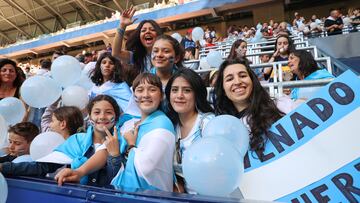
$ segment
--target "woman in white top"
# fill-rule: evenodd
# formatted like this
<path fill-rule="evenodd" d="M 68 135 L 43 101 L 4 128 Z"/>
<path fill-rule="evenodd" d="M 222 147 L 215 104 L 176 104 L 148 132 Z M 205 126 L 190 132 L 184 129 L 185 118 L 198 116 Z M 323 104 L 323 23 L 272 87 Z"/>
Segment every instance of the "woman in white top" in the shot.
<path fill-rule="evenodd" d="M 125 74 L 123 68 L 120 63 L 120 61 L 111 55 L 111 53 L 106 52 L 101 55 L 98 60 L 96 64 L 95 68 L 91 74 L 91 79 L 95 86 L 91 89 L 89 93 L 90 99 L 93 99 L 95 96 L 103 94 L 108 95 L 115 99 L 121 110 L 122 111 L 127 107 L 129 100 L 131 96 L 131 91 L 128 85 L 125 81 Z"/>
<path fill-rule="evenodd" d="M 174 124 L 176 133 L 176 150 L 174 162 L 174 167 L 177 178 L 176 189 L 181 192 L 195 193 L 186 183 L 183 176 L 182 169 L 182 158 L 185 151 L 197 140 L 202 137 L 202 131 L 210 119 L 214 117 L 213 110 L 209 103 L 207 101 L 207 90 L 201 78 L 197 73 L 190 69 L 181 69 L 172 76 L 168 82 L 165 91 L 166 97 L 168 101 L 168 115 Z"/>

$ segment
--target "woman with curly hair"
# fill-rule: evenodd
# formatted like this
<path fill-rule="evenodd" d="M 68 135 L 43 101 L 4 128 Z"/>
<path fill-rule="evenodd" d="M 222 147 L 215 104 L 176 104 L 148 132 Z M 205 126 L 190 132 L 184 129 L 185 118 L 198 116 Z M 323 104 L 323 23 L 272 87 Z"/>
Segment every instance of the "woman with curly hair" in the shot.
<path fill-rule="evenodd" d="M 123 68 L 119 60 L 111 55 L 111 53 L 106 52 L 100 56 L 95 66 L 95 68 L 91 74 L 91 79 L 95 86 L 90 90 L 89 95 L 91 99 L 98 95 L 103 94 L 108 95 L 114 98 L 122 110 L 123 110 L 127 107 L 129 100 L 131 96 L 131 92 L 129 86 L 124 80 L 125 76 Z"/>

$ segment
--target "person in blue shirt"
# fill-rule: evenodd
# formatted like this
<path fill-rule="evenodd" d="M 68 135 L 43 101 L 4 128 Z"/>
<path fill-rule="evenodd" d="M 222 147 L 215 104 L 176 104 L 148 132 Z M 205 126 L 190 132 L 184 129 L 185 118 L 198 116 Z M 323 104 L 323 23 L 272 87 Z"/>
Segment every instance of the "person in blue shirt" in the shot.
<path fill-rule="evenodd" d="M 320 79 L 333 78 L 335 77 L 325 69 L 320 69 L 318 66 L 311 53 L 304 50 L 293 50 L 289 56 L 288 65 L 295 76 L 295 80 L 311 80 Z M 319 88 L 313 87 L 309 88 L 293 88 L 291 92 L 291 98 L 295 100 L 300 99 L 307 99 L 313 95 Z"/>
<path fill-rule="evenodd" d="M 118 168 L 111 165 L 117 161 L 112 159 L 119 159 L 121 163 L 120 169 L 115 172 L 117 173 L 111 184 L 122 189 L 143 189 L 169 191 L 173 191 L 173 157 L 175 146 L 175 134 L 173 125 L 171 121 L 163 112 L 159 110 L 160 104 L 163 97 L 162 87 L 160 79 L 156 76 L 150 73 L 142 73 L 134 80 L 133 85 L 136 100 L 141 112 L 141 119 L 136 121 L 130 120 L 123 125 L 130 127 L 121 134 L 121 142 L 118 141 L 118 131 L 114 128 L 114 135 L 108 132 L 106 144 L 106 150 L 100 150 L 81 167 L 75 170 L 65 169 L 56 176 L 57 181 L 60 186 L 64 182 L 79 181 L 81 177 L 104 166 L 108 160 L 109 166 L 113 170 Z M 122 147 L 125 142 L 126 150 Z M 112 160 L 109 161 L 108 154 Z"/>

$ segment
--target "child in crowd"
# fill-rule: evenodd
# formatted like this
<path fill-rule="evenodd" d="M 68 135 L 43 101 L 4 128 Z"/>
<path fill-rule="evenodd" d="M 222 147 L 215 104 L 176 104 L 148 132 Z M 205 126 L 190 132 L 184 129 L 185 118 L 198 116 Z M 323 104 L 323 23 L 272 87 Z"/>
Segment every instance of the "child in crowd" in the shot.
<path fill-rule="evenodd" d="M 52 173 L 65 165 L 75 169 L 79 167 L 98 150 L 105 148 L 104 143 L 106 134 L 104 128 L 108 128 L 111 132 L 120 117 L 120 109 L 116 102 L 112 97 L 105 95 L 99 95 L 90 101 L 87 107 L 89 114 L 91 126 L 90 125 L 85 133 L 78 133 L 70 136 L 64 143 L 59 146 L 50 154 L 34 162 L 24 163 L 14 163 L 8 162 L 0 164 L 0 171 L 5 175 L 14 175 L 37 176 L 43 177 L 48 173 Z M 107 171 L 104 169 L 97 172 L 92 173 L 87 177 L 82 179 L 81 183 L 96 186 L 104 186 L 110 183 L 111 177 L 109 177 Z"/>
<path fill-rule="evenodd" d="M 183 68 L 182 64 L 184 57 L 184 49 L 177 40 L 172 37 L 168 35 L 160 35 L 156 40 L 153 47 L 151 56 L 153 67 L 150 72 L 157 75 L 160 79 L 164 88 L 171 77 L 177 70 Z"/>
<path fill-rule="evenodd" d="M 117 132 L 112 135 L 107 130 L 106 146 L 106 150 L 100 150 L 81 167 L 75 170 L 64 169 L 55 177 L 60 185 L 64 182 L 79 181 L 80 178 L 91 172 L 102 168 L 107 162 L 109 168 L 117 174 L 111 183 L 115 186 L 123 188 L 173 191 L 173 157 L 175 146 L 175 134 L 173 126 L 170 120 L 164 113 L 159 110 L 160 104 L 163 97 L 162 85 L 160 79 L 155 75 L 148 73 L 143 73 L 136 78 L 133 83 L 134 92 L 137 104 L 141 112 L 141 119 L 134 124 L 133 120 L 128 121 L 133 123 L 131 129 L 124 132 L 120 144 L 119 144 Z M 119 169 L 116 163 L 120 163 L 124 162 Z M 122 146 L 126 145 L 126 150 L 118 146 Z"/>
<path fill-rule="evenodd" d="M 24 160 L 31 161 L 31 159 L 29 155 L 30 153 L 30 145 L 33 139 L 39 134 L 39 130 L 37 126 L 30 122 L 21 122 L 21 123 L 14 124 L 16 125 L 10 127 L 8 131 L 9 135 L 9 144 L 7 148 L 8 153 L 6 156 L 0 157 L 0 163 L 9 162 L 16 160 L 16 158 L 20 158 L 21 156 L 21 160 Z"/>
<path fill-rule="evenodd" d="M 42 132 L 53 131 L 58 133 L 64 137 L 66 140 L 69 136 L 74 134 L 78 132 L 83 129 L 82 128 L 84 123 L 82 112 L 77 107 L 71 106 L 64 106 L 57 108 L 56 107 L 57 102 L 55 105 L 50 105 L 52 106 L 47 107 L 42 117 L 41 124 Z"/>

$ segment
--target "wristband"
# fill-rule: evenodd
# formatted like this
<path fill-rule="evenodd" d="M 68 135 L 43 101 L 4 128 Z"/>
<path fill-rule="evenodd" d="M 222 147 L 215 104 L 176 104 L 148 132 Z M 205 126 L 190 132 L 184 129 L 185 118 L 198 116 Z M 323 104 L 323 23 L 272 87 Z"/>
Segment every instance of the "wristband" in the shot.
<path fill-rule="evenodd" d="M 125 158 L 127 158 L 129 153 L 130 153 L 130 150 L 135 147 L 136 149 L 136 146 L 134 145 L 128 145 L 125 153 Z"/>
<path fill-rule="evenodd" d="M 119 27 L 118 29 L 117 27 L 117 33 L 118 33 L 123 36 L 125 33 L 125 29 Z"/>

